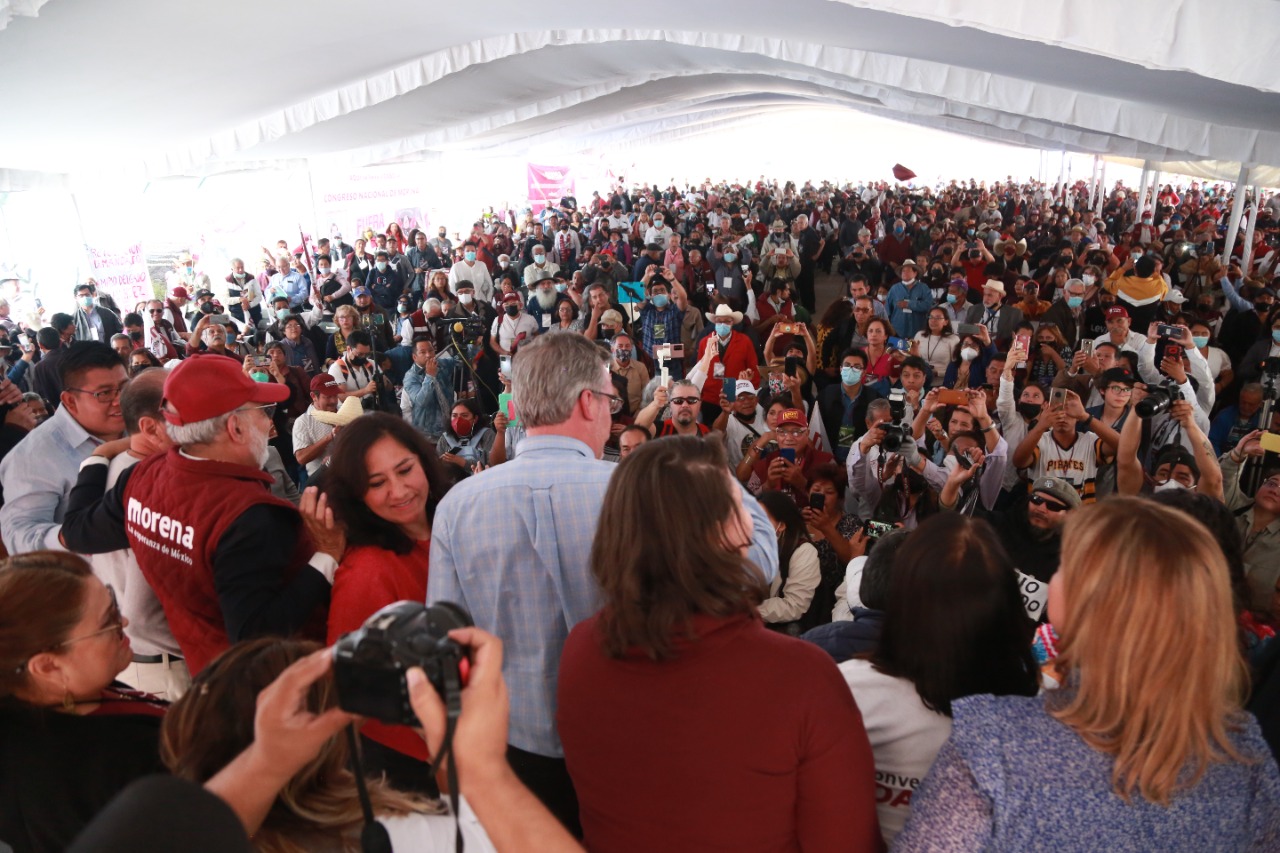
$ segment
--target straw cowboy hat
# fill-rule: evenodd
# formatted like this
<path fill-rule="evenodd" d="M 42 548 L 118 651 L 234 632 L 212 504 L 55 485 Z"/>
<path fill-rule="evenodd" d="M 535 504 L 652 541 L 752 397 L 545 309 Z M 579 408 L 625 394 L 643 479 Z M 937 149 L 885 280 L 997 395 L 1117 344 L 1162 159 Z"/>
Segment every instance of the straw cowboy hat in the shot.
<path fill-rule="evenodd" d="M 1011 246 L 1015 247 L 1015 254 L 1020 257 L 1026 254 L 1027 248 L 1027 243 L 1025 238 L 1015 242 L 1012 238 L 1007 239 L 997 239 L 994 243 L 995 254 L 1002 254 L 1005 248 Z"/>
<path fill-rule="evenodd" d="M 710 312 L 705 313 L 706 318 L 713 323 L 722 321 L 726 321 L 735 326 L 742 322 L 743 316 L 742 312 L 734 311 L 726 304 L 723 303 L 717 306 L 714 313 Z"/>

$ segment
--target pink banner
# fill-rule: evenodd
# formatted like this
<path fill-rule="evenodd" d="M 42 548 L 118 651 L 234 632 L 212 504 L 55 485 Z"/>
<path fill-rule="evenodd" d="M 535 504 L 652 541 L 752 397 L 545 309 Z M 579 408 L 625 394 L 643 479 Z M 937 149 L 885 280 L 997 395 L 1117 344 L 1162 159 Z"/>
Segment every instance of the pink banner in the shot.
<path fill-rule="evenodd" d="M 543 166 L 530 163 L 528 167 L 528 200 L 533 211 L 537 212 L 549 206 L 556 206 L 560 199 L 567 195 L 574 195 L 574 181 L 567 166 Z"/>
<path fill-rule="evenodd" d="M 90 246 L 86 247 L 91 262 L 91 275 L 98 287 L 114 298 L 117 304 L 130 310 L 141 301 L 154 299 L 154 292 L 140 242 L 127 246 L 110 249 L 101 249 Z"/>

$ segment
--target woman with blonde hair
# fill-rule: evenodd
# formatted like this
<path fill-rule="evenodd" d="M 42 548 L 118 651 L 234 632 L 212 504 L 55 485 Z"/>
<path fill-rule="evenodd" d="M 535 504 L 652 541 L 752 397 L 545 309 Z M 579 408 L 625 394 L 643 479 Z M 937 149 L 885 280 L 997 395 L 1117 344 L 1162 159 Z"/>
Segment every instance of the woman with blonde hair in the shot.
<path fill-rule="evenodd" d="M 327 363 L 339 358 L 345 353 L 347 336 L 359 329 L 360 319 L 359 311 L 352 305 L 342 305 L 337 308 L 334 314 L 334 322 L 339 328 L 328 338 L 325 355 Z"/>
<path fill-rule="evenodd" d="M 1280 774 L 1254 719 L 1240 710 L 1248 673 L 1238 649 L 1229 573 L 1220 547 L 1204 527 L 1181 512 L 1141 498 L 1115 498 L 1071 513 L 1063 534 L 1061 567 L 1050 583 L 1048 613 L 1060 639 L 1057 663 L 1065 686 L 1036 698 L 976 696 L 953 703 L 953 731 L 912 802 L 912 813 L 894 849 L 1017 850 L 1273 850 L 1280 849 Z"/>

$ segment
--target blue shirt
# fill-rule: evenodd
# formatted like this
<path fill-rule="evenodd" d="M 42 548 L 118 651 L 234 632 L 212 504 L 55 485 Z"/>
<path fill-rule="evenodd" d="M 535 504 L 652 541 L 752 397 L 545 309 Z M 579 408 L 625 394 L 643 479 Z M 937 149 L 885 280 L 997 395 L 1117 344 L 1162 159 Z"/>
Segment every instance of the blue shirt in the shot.
<path fill-rule="evenodd" d="M 80 463 L 91 454 L 101 442 L 86 431 L 74 418 L 65 406 L 60 406 L 50 418 L 30 432 L 0 463 L 0 483 L 3 487 L 5 503 L 0 510 L 0 529 L 5 547 L 13 554 L 45 549 L 65 550 L 57 539 L 68 496 L 77 479 Z"/>
<path fill-rule="evenodd" d="M 977 695 L 954 701 L 952 734 L 912 798 L 910 817 L 893 845 L 894 853 L 942 850 L 1051 850 L 1057 853 L 1130 853 L 1196 851 L 1280 850 L 1280 773 L 1253 716 L 1244 714 L 1241 729 L 1228 734 L 1235 747 L 1254 763 L 1211 763 L 1197 784 L 1174 797 L 1168 808 L 1149 803 L 1136 792 L 1127 804 L 1111 789 L 1114 758 L 1088 746 L 1080 736 L 1048 713 L 1044 697 Z"/>
<path fill-rule="evenodd" d="M 886 300 L 889 306 L 891 322 L 898 336 L 910 339 L 925 327 L 925 321 L 933 304 L 932 293 L 927 284 L 917 279 L 909 286 L 900 280 L 891 287 Z M 904 300 L 908 302 L 908 309 L 899 308 L 898 303 Z"/>
<path fill-rule="evenodd" d="M 583 442 L 565 436 L 545 435 L 524 437 L 517 458 L 457 484 L 440 503 L 433 521 L 427 601 L 452 601 L 466 608 L 476 624 L 504 641 L 504 674 L 511 701 L 509 742 L 520 749 L 548 757 L 564 755 L 555 726 L 558 668 L 563 644 L 571 627 L 597 612 L 603 601 L 590 569 L 589 558 L 597 522 L 614 464 L 599 460 Z M 744 493 L 743 500 L 751 514 L 755 529 L 750 557 L 771 581 L 778 569 L 774 530 L 756 501 Z"/>

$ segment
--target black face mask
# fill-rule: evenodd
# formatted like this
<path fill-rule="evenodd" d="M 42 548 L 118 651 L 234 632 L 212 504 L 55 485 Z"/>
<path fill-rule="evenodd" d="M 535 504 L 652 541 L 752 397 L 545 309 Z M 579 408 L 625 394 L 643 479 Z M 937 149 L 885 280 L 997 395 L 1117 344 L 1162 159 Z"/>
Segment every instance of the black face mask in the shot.
<path fill-rule="evenodd" d="M 520 310 L 518 306 L 513 304 L 505 307 L 505 312 L 508 316 L 513 317 L 518 316 Z"/>
<path fill-rule="evenodd" d="M 1272 306 L 1271 304 L 1263 302 L 1254 303 L 1255 310 L 1260 314 L 1264 314 L 1271 310 Z"/>
<path fill-rule="evenodd" d="M 143 338 L 143 334 L 140 332 L 132 332 L 129 336 L 132 341 L 136 342 L 140 342 Z"/>
<path fill-rule="evenodd" d="M 362 367 L 368 362 L 368 358 L 365 356 L 353 356 L 350 360 L 351 365 L 355 367 Z"/>
<path fill-rule="evenodd" d="M 1016 404 L 1016 412 L 1026 420 L 1032 420 L 1038 417 L 1041 411 L 1041 406 L 1037 404 L 1024 402 L 1020 402 Z"/>

